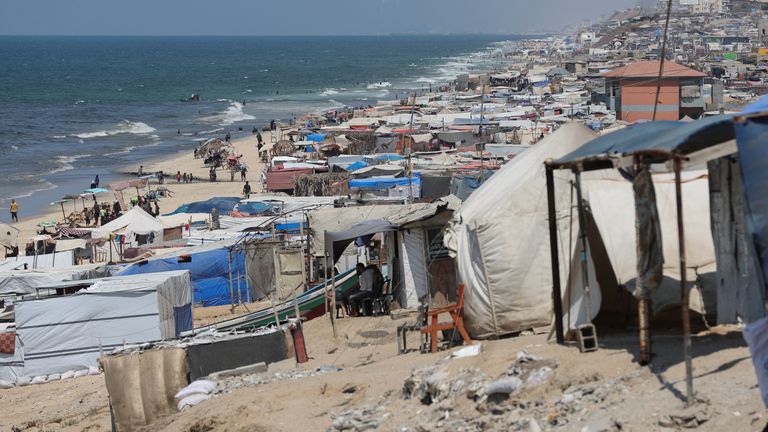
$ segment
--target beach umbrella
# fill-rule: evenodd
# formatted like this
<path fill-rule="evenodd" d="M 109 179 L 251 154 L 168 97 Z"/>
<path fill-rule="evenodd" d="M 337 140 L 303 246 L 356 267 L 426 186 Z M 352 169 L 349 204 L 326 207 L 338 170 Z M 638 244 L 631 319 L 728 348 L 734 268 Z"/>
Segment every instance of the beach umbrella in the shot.
<path fill-rule="evenodd" d="M 66 216 L 64 208 L 64 203 L 70 201 L 67 199 L 62 199 L 50 203 L 51 206 L 58 204 L 61 206 L 62 213 L 64 218 L 66 219 Z"/>

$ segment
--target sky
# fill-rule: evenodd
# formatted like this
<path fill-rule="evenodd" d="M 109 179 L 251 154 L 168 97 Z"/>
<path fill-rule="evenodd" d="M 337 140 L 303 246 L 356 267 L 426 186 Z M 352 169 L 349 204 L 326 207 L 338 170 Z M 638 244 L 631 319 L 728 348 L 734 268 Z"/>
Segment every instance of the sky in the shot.
<path fill-rule="evenodd" d="M 409 33 L 430 34 L 509 34 L 564 30 L 566 26 L 594 21 L 614 10 L 636 5 L 637 0 L 337 0 L 0 0 L 0 34 L 9 35 L 245 35 L 379 35 Z"/>

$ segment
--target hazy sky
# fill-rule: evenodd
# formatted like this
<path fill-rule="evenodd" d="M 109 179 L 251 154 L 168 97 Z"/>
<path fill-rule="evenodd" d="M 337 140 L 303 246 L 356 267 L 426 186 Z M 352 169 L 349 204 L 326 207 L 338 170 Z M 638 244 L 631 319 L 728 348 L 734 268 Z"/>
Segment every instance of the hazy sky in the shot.
<path fill-rule="evenodd" d="M 327 35 L 417 33 L 483 33 L 506 34 L 544 30 L 555 31 L 587 19 L 593 20 L 616 9 L 637 4 L 637 0 L 336 0 L 0 0 L 0 34 L 29 35 Z"/>

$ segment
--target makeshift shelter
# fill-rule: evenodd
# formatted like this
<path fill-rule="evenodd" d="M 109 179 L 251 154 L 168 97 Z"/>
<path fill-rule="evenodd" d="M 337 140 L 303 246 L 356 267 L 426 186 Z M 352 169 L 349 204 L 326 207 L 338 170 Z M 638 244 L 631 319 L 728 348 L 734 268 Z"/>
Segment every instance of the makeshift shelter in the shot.
<path fill-rule="evenodd" d="M 35 377 L 97 367 L 100 353 L 110 351 L 127 343 L 139 343 L 177 337 L 182 332 L 192 329 L 191 293 L 189 273 L 184 271 L 159 274 L 124 277 L 114 277 L 92 280 L 90 286 L 74 295 L 18 302 L 15 307 L 16 330 L 14 354 L 0 353 L 0 379 L 13 381 L 18 377 Z M 57 283 L 47 288 L 66 287 L 73 283 L 83 285 L 84 281 Z"/>
<path fill-rule="evenodd" d="M 156 219 L 138 206 L 135 206 L 121 216 L 100 227 L 92 230 L 92 238 L 108 238 L 112 234 L 120 234 L 125 236 L 125 244 L 129 247 L 160 243 L 163 241 L 163 232 L 166 227 Z"/>
<path fill-rule="evenodd" d="M 188 204 L 184 204 L 172 212 L 164 214 L 163 216 L 168 216 L 181 213 L 210 213 L 215 208 L 218 210 L 219 214 L 224 215 L 229 214 L 242 198 L 238 197 L 215 197 L 204 201 L 193 202 Z"/>
<path fill-rule="evenodd" d="M 464 311 L 468 332 L 478 338 L 502 335 L 552 323 L 552 269 L 547 221 L 547 202 L 544 161 L 569 154 L 596 137 L 595 133 L 580 124 L 568 123 L 504 166 L 471 195 L 454 218 L 454 223 L 446 235 L 446 244 L 456 256 L 459 278 L 466 286 Z M 601 284 L 608 288 L 617 284 L 631 285 L 634 265 L 634 245 L 625 233 L 634 229 L 624 222 L 635 220 L 631 184 L 615 172 L 596 172 L 583 175 L 584 198 L 590 205 L 587 253 L 588 286 L 592 287 L 590 299 L 591 319 L 600 311 L 602 302 Z M 577 201 L 572 185 L 573 177 L 564 171 L 554 177 L 557 213 L 556 228 L 559 240 L 556 253 L 560 258 L 558 267 L 564 313 L 563 324 L 565 328 L 574 328 L 587 321 L 578 240 L 579 226 L 574 208 Z M 700 257 L 695 264 L 704 271 L 713 271 L 714 253 L 709 235 L 706 178 L 695 174 L 686 185 L 701 197 L 703 202 L 688 201 L 688 215 L 705 215 L 698 227 Z M 666 215 L 674 212 L 674 186 L 668 182 L 657 190 Z M 659 306 L 672 304 L 672 298 L 659 300 Z M 675 279 L 671 271 L 664 275 Z"/>
<path fill-rule="evenodd" d="M 248 301 L 253 298 L 247 278 L 243 280 L 230 280 L 230 266 L 234 274 L 245 274 L 245 265 L 243 253 L 230 253 L 228 248 L 238 240 L 232 239 L 178 250 L 171 254 L 160 257 L 155 257 L 132 264 L 117 273 L 122 276 L 148 274 L 185 270 L 189 271 L 194 295 L 194 303 L 206 306 L 212 306 L 229 304 L 234 300 L 242 299 Z"/>

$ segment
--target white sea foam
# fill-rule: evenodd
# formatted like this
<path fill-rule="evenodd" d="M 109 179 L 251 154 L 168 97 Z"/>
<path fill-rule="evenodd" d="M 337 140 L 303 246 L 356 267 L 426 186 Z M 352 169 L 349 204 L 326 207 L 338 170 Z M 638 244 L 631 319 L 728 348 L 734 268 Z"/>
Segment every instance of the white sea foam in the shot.
<path fill-rule="evenodd" d="M 224 130 L 224 128 L 216 128 L 211 130 L 201 131 L 198 133 L 201 135 L 214 134 L 220 132 Z"/>
<path fill-rule="evenodd" d="M 436 80 L 434 79 L 429 78 L 425 77 L 419 77 L 419 78 L 415 80 L 415 82 L 422 83 L 427 83 L 432 84 L 436 82 Z"/>
<path fill-rule="evenodd" d="M 63 139 L 67 137 L 64 135 L 54 135 L 53 138 L 56 139 Z"/>
<path fill-rule="evenodd" d="M 154 132 L 156 129 L 142 122 L 134 122 L 125 120 L 115 125 L 113 129 L 92 132 L 88 132 L 74 135 L 76 137 L 82 139 L 86 139 L 111 136 L 122 134 L 126 134 L 145 135 Z"/>
<path fill-rule="evenodd" d="M 91 154 L 81 154 L 79 155 L 74 155 L 70 156 L 62 155 L 56 157 L 55 160 L 59 166 L 48 173 L 52 173 L 50 174 L 67 171 L 74 169 L 73 163 L 82 158 L 91 156 Z"/>
<path fill-rule="evenodd" d="M 11 145 L 10 148 L 15 151 L 19 150 L 17 149 L 19 148 L 15 145 Z"/>
<path fill-rule="evenodd" d="M 31 197 L 34 193 L 50 190 L 56 189 L 58 186 L 54 184 L 47 181 L 43 181 L 43 186 L 35 188 L 28 192 L 10 197 L 10 199 L 18 199 Z"/>
<path fill-rule="evenodd" d="M 391 87 L 391 83 L 387 81 L 383 81 L 385 82 L 373 83 L 370 84 L 366 87 L 369 89 L 375 89 L 382 88 Z"/>
<path fill-rule="evenodd" d="M 202 120 L 218 124 L 222 126 L 227 126 L 239 121 L 252 120 L 257 119 L 253 116 L 244 112 L 242 103 L 238 102 L 232 102 L 229 107 L 222 112 L 203 118 Z"/>
<path fill-rule="evenodd" d="M 105 156 L 109 156 L 108 157 L 121 155 L 129 153 L 137 148 L 136 146 L 130 146 L 126 147 L 121 150 L 114 152 L 106 153 Z"/>
<path fill-rule="evenodd" d="M 325 90 L 318 94 L 321 96 L 328 96 L 332 95 L 339 94 L 339 91 L 335 90 L 337 89 L 330 88 Z"/>

